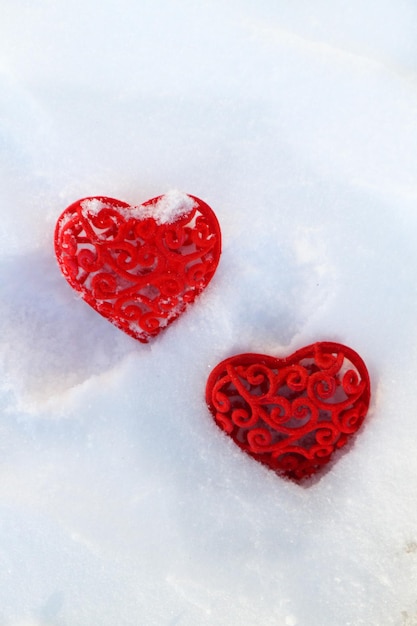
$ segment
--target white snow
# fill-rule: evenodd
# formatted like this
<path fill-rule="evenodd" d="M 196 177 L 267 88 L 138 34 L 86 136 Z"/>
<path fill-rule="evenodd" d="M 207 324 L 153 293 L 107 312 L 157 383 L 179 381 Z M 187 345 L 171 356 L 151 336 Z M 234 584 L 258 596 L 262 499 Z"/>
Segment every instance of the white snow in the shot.
<path fill-rule="evenodd" d="M 156 202 L 149 204 L 129 207 L 128 209 L 112 205 L 112 208 L 116 210 L 125 217 L 134 217 L 140 220 L 150 217 L 154 219 L 157 224 L 170 224 L 190 213 L 197 204 L 195 200 L 185 193 L 178 190 L 169 190 L 168 192 L 160 196 Z M 81 205 L 86 214 L 96 215 L 104 208 L 108 207 L 109 204 L 99 198 L 90 198 L 82 201 Z"/>
<path fill-rule="evenodd" d="M 105 202 L 99 198 L 89 198 L 84 200 L 80 202 L 83 212 L 82 210 L 83 215 L 97 216 L 102 210 L 111 206 L 110 204 Z M 123 211 L 121 206 L 115 208 Z"/>
<path fill-rule="evenodd" d="M 157 224 L 170 224 L 175 222 L 179 219 L 190 213 L 197 204 L 195 200 L 185 193 L 178 190 L 171 190 L 164 194 L 153 204 L 140 207 L 134 212 L 140 218 L 142 215 L 153 218 Z"/>
<path fill-rule="evenodd" d="M 415 0 L 352 2 L 243 0 L 196 2 L 189 0 L 4 1 L 0 26 L 0 340 L 0 625 L 5 626 L 415 626 L 417 622 L 417 406 L 415 384 L 417 365 L 417 69 L 416 6 Z M 54 224 L 65 207 L 82 197 L 109 196 L 136 206 L 173 188 L 201 197 L 214 209 L 222 228 L 223 254 L 215 277 L 197 302 L 150 345 L 139 344 L 99 316 L 73 292 L 59 271 L 53 249 Z M 354 445 L 321 480 L 307 489 L 285 481 L 241 453 L 214 424 L 204 402 L 205 382 L 214 365 L 231 354 L 250 351 L 285 355 L 320 338 L 347 344 L 359 353 L 369 366 L 373 387 L 372 409 Z"/>

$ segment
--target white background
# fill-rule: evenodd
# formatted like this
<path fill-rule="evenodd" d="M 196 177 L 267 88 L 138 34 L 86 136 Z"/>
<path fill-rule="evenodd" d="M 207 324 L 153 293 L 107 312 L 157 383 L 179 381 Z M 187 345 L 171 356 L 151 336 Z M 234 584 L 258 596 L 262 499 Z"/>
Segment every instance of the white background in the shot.
<path fill-rule="evenodd" d="M 413 0 L 278 0 L 206 0 L 2 0 L 0 27 L 0 344 L 0 626 L 411 626 L 417 624 L 417 414 L 415 373 L 417 369 L 417 6 Z M 224 241 L 221 263 L 210 286 L 193 307 L 150 345 L 144 346 L 116 329 L 78 298 L 59 273 L 52 248 L 55 221 L 67 205 L 84 196 L 109 195 L 136 205 L 173 187 L 208 201 L 220 220 Z M 285 355 L 306 344 L 325 339 L 345 343 L 359 352 L 369 367 L 373 386 L 372 410 L 352 449 L 316 484 L 305 488 L 281 479 L 239 451 L 216 427 L 203 401 L 206 378 L 218 361 L 240 351 Z"/>

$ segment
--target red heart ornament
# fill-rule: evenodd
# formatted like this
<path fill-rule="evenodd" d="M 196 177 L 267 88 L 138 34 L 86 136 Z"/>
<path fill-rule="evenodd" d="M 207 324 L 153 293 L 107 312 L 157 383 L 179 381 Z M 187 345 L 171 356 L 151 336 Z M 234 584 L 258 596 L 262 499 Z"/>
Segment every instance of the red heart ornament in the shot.
<path fill-rule="evenodd" d="M 216 366 L 208 378 L 206 390 L 206 402 L 217 424 L 245 452 L 281 475 L 298 482 L 316 473 L 328 463 L 334 453 L 345 445 L 362 424 L 368 410 L 370 399 L 370 379 L 365 363 L 355 351 L 339 343 L 319 342 L 296 351 L 290 356 L 282 359 L 260 354 L 241 354 L 228 358 Z"/>
<path fill-rule="evenodd" d="M 146 342 L 175 320 L 204 289 L 214 275 L 221 254 L 221 234 L 217 219 L 211 208 L 200 199 L 177 192 L 154 198 L 137 207 L 131 207 L 126 203 L 109 197 L 94 197 L 82 199 L 67 207 L 57 221 L 55 233 L 55 252 L 62 272 L 69 283 L 89 305 L 123 331 L 142 342 Z"/>

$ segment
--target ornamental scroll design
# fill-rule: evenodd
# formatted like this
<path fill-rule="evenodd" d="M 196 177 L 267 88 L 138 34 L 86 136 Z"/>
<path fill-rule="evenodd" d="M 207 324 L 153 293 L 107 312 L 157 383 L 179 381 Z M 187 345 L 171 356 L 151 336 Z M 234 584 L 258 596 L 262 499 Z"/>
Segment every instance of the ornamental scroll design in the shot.
<path fill-rule="evenodd" d="M 142 342 L 146 342 L 178 317 L 209 283 L 219 262 L 221 243 L 220 229 L 215 215 L 209 206 L 197 198 L 190 196 L 194 201 L 193 209 L 170 223 L 159 223 L 145 212 L 143 217 L 137 215 L 137 209 L 121 201 L 106 197 L 88 198 L 76 202 L 65 210 L 58 221 L 55 233 L 55 249 L 59 265 L 69 284 L 80 293 L 83 299 L 101 314 L 122 330 Z M 88 211 L 90 201 L 98 203 L 98 210 Z M 158 202 L 160 197 L 145 202 L 142 206 L 147 207 Z"/>
<path fill-rule="evenodd" d="M 279 474 L 296 481 L 312 476 L 326 465 L 334 453 L 345 445 L 362 424 L 366 416 L 370 400 L 370 382 L 367 368 L 358 354 L 348 347 L 333 342 L 320 342 L 301 349 L 288 358 L 282 359 L 256 354 L 243 354 L 226 359 L 215 368 L 208 379 L 206 393 L 207 404 L 219 427 L 228 434 L 241 449 Z"/>

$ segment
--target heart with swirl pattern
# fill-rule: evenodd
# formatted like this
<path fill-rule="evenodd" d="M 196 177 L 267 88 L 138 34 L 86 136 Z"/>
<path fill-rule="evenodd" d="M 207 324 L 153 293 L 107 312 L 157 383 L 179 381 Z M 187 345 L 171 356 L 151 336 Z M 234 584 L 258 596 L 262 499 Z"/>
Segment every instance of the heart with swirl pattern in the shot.
<path fill-rule="evenodd" d="M 327 342 L 318 342 L 303 348 L 284 358 L 252 353 L 236 355 L 226 359 L 216 366 L 209 376 L 206 387 L 206 401 L 217 425 L 246 453 L 282 476 L 299 482 L 321 471 L 341 448 L 349 442 L 361 426 L 367 414 L 370 400 L 370 381 L 368 371 L 362 358 L 352 349 L 339 343 Z"/>
<path fill-rule="evenodd" d="M 135 207 L 119 200 L 101 196 L 81 199 L 66 208 L 57 221 L 55 232 L 55 252 L 61 271 L 68 282 L 90 306 L 120 329 L 145 344 L 181 315 L 210 282 L 217 268 L 221 251 L 221 232 L 216 216 L 210 207 L 197 197 L 173 191 Z"/>

